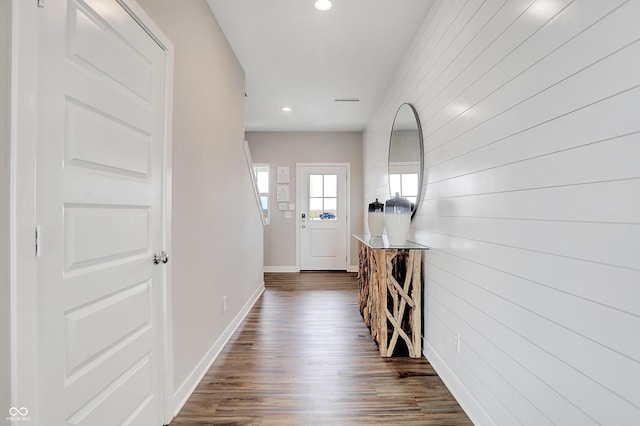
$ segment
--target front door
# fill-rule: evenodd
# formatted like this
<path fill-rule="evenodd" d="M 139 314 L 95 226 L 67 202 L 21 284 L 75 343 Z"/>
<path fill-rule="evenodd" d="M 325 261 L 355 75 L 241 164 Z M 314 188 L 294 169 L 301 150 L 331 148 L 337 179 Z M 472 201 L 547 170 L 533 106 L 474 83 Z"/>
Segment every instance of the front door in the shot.
<path fill-rule="evenodd" d="M 164 191 L 163 144 L 165 97 L 165 52 L 116 0 L 58 0 L 46 2 L 39 12 L 39 141 L 37 150 L 36 213 L 41 243 L 37 274 L 39 297 L 38 328 L 38 409 L 31 412 L 41 424 L 96 425 L 134 424 L 163 425 L 162 325 L 165 266 L 152 262 L 153 252 L 162 250 L 163 230 L 162 204 Z"/>
<path fill-rule="evenodd" d="M 348 217 L 347 200 L 347 165 L 298 165 L 297 176 L 298 197 L 300 208 L 298 214 L 299 250 L 300 270 L 346 270 L 347 221 Z"/>

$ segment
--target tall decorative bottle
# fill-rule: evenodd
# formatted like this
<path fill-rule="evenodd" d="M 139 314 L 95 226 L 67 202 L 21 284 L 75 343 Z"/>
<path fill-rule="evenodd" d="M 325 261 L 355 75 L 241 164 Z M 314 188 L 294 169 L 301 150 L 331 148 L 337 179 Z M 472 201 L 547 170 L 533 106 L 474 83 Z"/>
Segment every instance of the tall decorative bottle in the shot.
<path fill-rule="evenodd" d="M 399 193 L 396 193 L 394 197 L 386 201 L 385 206 L 384 223 L 390 246 L 403 246 L 406 242 L 410 227 L 412 211 L 411 210 L 411 204 L 408 199 L 400 197 Z"/>
<path fill-rule="evenodd" d="M 376 198 L 375 202 L 368 204 L 368 222 L 369 232 L 372 237 L 381 237 L 383 233 L 384 229 L 384 205 Z"/>

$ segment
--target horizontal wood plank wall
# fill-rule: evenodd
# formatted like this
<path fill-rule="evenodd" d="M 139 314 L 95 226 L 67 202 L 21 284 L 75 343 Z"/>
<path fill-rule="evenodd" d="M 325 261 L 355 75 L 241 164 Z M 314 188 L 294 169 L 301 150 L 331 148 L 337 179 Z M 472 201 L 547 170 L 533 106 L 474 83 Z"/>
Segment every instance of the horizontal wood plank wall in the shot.
<path fill-rule="evenodd" d="M 435 248 L 424 255 L 426 354 L 476 424 L 637 424 L 640 418 L 640 30 L 640 1 L 449 0 L 436 2 L 406 56 L 378 112 L 365 130 L 365 202 L 388 197 L 386 166 L 389 135 L 395 111 L 402 102 L 414 103 L 421 118 L 425 143 L 425 169 L 424 200 L 412 225 L 412 239 Z M 455 344 L 457 334 L 461 337 L 458 351 Z"/>

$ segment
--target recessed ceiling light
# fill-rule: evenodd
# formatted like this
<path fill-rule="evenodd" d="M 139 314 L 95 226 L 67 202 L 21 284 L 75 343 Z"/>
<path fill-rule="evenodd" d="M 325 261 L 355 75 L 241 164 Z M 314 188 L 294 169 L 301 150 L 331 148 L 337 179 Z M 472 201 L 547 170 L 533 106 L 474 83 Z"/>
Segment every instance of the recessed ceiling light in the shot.
<path fill-rule="evenodd" d="M 284 106 L 286 107 L 282 107 L 281 110 L 284 112 L 291 112 L 292 110 L 292 108 L 290 107 Z"/>
<path fill-rule="evenodd" d="M 330 0 L 317 0 L 314 5 L 317 10 L 321 11 L 325 11 L 329 10 L 332 6 L 332 4 Z"/>

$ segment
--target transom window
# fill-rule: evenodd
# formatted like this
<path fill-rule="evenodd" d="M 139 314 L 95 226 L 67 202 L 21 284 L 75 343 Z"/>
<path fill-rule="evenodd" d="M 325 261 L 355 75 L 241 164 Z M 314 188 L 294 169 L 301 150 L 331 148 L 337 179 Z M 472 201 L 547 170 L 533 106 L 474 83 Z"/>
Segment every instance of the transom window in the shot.
<path fill-rule="evenodd" d="M 337 186 L 338 180 L 336 174 L 309 174 L 309 220 L 336 220 L 337 216 Z"/>

